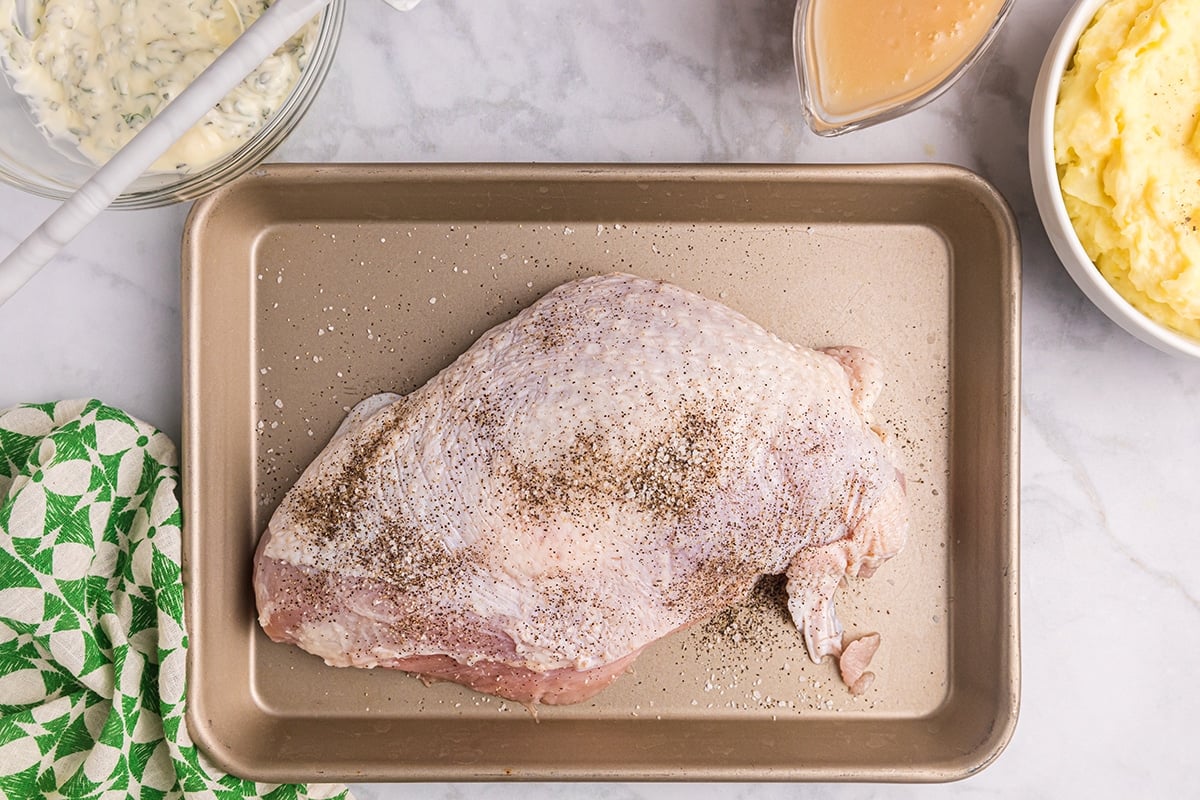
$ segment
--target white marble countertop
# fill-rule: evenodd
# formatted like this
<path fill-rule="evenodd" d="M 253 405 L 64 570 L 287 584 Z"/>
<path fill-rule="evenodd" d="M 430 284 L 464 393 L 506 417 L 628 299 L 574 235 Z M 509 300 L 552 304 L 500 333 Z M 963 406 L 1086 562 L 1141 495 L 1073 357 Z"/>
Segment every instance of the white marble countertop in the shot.
<path fill-rule="evenodd" d="M 994 50 L 946 96 L 904 119 L 829 141 L 810 134 L 801 121 L 793 73 L 790 32 L 793 0 L 616 0 L 606 3 L 428 0 L 408 16 L 390 12 L 381 3 L 353 0 L 333 72 L 312 110 L 274 161 L 950 162 L 974 169 L 995 183 L 1015 209 L 1023 236 L 1022 593 L 1023 698 L 1016 736 L 997 762 L 965 782 L 930 788 L 903 786 L 454 784 L 356 787 L 359 798 L 725 798 L 956 796 L 1191 796 L 1195 744 L 1200 741 L 1200 692 L 1190 681 L 1200 660 L 1200 417 L 1190 405 L 1200 400 L 1200 365 L 1159 354 L 1125 334 L 1089 304 L 1058 263 L 1038 222 L 1025 162 L 1028 106 L 1041 56 L 1071 0 L 1019 0 Z M 181 422 L 179 248 L 186 207 L 106 214 L 0 312 L 0 405 L 90 395 L 151 421 L 178 440 Z M 47 214 L 53 205 L 0 187 L 0 251 L 6 252 Z"/>

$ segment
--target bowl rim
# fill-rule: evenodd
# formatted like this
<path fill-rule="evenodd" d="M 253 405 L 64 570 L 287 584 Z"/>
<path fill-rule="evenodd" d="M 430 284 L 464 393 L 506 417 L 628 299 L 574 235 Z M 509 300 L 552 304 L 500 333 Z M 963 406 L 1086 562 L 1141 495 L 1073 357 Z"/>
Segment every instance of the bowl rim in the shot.
<path fill-rule="evenodd" d="M 167 183 L 144 189 L 123 191 L 109 204 L 108 209 L 144 209 L 171 205 L 196 199 L 233 180 L 262 163 L 290 134 L 303 118 L 322 85 L 335 57 L 343 26 L 347 0 L 330 0 L 319 12 L 318 29 L 309 53 L 309 60 L 281 105 L 254 135 L 214 162 L 196 172 L 177 175 Z M 51 200 L 64 201 L 73 195 L 77 189 L 39 183 L 0 168 L 0 181 L 28 193 Z"/>
<path fill-rule="evenodd" d="M 1062 194 L 1054 152 L 1054 118 L 1063 75 L 1076 50 L 1078 41 L 1102 7 L 1112 0 L 1076 0 L 1055 32 L 1040 68 L 1032 100 L 1028 135 L 1029 167 L 1035 202 L 1045 230 L 1058 258 L 1075 283 L 1090 301 L 1113 322 L 1137 339 L 1165 353 L 1200 358 L 1200 342 L 1151 319 L 1125 299 L 1103 276 L 1083 247 L 1068 214 Z"/>

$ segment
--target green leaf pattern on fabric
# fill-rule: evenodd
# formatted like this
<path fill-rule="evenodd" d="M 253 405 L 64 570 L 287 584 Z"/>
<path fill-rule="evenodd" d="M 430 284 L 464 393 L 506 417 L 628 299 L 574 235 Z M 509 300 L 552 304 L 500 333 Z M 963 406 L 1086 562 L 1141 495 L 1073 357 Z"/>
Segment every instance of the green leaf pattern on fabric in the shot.
<path fill-rule="evenodd" d="M 6 800 L 112 798 L 167 800 L 174 798 L 267 798 L 289 800 L 349 797 L 343 787 L 260 784 L 227 775 L 209 763 L 190 741 L 184 719 L 186 639 L 180 566 L 181 525 L 174 444 L 159 431 L 95 400 L 17 406 L 0 412 L 0 797 Z"/>

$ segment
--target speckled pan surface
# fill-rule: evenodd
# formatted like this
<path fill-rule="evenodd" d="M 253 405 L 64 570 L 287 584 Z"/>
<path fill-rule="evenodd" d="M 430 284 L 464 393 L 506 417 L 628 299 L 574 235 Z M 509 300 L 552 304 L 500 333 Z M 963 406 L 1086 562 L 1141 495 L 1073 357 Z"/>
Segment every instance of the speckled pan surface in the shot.
<path fill-rule="evenodd" d="M 672 780 L 954 780 L 978 770 L 999 754 L 1015 726 L 1019 692 L 1017 577 L 1017 409 L 1019 364 L 1019 246 L 1011 213 L 989 183 L 955 167 L 376 165 L 290 165 L 264 168 L 195 205 L 184 239 L 185 347 L 184 449 L 185 576 L 191 645 L 189 728 L 209 756 L 234 773 L 269 780 L 667 779 Z M 379 391 L 407 392 L 434 376 L 486 330 L 568 279 L 616 270 L 669 280 L 736 308 L 785 339 L 811 346 L 854 344 L 870 348 L 885 364 L 888 380 L 877 412 L 903 446 L 914 519 L 910 545 L 869 580 L 849 582 L 838 603 L 850 639 L 877 630 L 883 637 L 871 690 L 854 699 L 837 680 L 833 664 L 812 665 L 784 609 L 779 583 L 766 580 L 745 604 L 652 646 L 629 673 L 589 703 L 540 709 L 536 723 L 523 708 L 446 683 L 428 687 L 405 673 L 334 669 L 300 650 L 268 641 L 256 625 L 250 579 L 252 549 L 278 501 L 356 402 Z"/>

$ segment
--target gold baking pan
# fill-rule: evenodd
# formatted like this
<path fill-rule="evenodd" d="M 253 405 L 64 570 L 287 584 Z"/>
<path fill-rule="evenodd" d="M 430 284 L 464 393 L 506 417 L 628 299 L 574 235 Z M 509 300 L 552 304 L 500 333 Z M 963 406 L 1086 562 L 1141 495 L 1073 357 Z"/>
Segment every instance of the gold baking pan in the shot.
<path fill-rule="evenodd" d="M 184 240 L 184 481 L 186 606 L 190 631 L 188 728 L 214 762 L 233 773 L 264 780 L 953 780 L 976 772 L 999 754 L 1015 727 L 1019 697 L 1018 554 L 1019 243 L 1011 212 L 993 187 L 973 173 L 952 166 L 769 166 L 289 165 L 263 168 L 195 204 Z M 777 582 L 765 580 L 746 603 L 650 647 L 629 673 L 588 703 L 540 709 L 536 720 L 522 707 L 449 684 L 428 686 L 406 673 L 332 668 L 297 648 L 269 642 L 257 627 L 251 584 L 252 552 L 277 502 L 356 402 L 381 390 L 408 392 L 433 376 L 481 335 L 562 281 L 611 270 L 667 279 L 738 309 L 785 339 L 811 346 L 861 344 L 882 358 L 888 378 L 877 412 L 904 450 L 913 517 L 910 545 L 869 580 L 848 582 L 838 604 L 849 638 L 878 630 L 884 642 L 871 668 L 879 676 L 865 696 L 851 697 L 830 663 L 812 664 L 784 611 Z"/>

